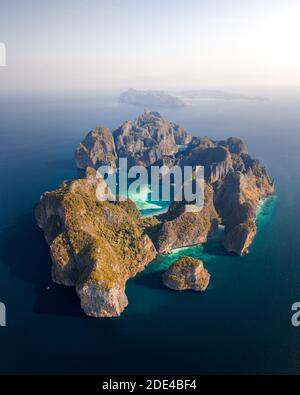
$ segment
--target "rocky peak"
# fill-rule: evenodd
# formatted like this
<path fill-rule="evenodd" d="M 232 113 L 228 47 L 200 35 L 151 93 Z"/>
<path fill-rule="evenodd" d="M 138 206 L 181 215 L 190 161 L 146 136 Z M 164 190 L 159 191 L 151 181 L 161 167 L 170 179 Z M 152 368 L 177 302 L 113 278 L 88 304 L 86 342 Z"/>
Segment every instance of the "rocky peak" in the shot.
<path fill-rule="evenodd" d="M 245 144 L 240 138 L 234 137 L 230 137 L 226 140 L 223 140 L 218 142 L 218 145 L 224 146 L 228 148 L 229 152 L 233 154 L 239 154 L 239 155 L 243 153 L 247 154 L 248 152 L 247 146 Z"/>
<path fill-rule="evenodd" d="M 173 249 L 192 245 L 206 242 L 208 237 L 217 227 L 219 220 L 219 218 L 214 206 L 213 199 L 213 190 L 211 186 L 205 183 L 204 194 L 204 206 L 200 211 L 192 212 L 187 208 L 186 202 L 174 202 L 171 204 L 167 213 L 161 217 L 163 224 L 154 236 L 153 240 L 159 253 L 163 254 L 168 253 Z"/>
<path fill-rule="evenodd" d="M 87 135 L 85 139 L 81 142 L 76 150 L 75 155 L 75 159 L 77 168 L 84 169 L 88 167 L 92 167 L 97 168 L 103 165 L 108 165 L 114 167 L 116 166 L 116 161 L 117 157 L 116 153 L 114 140 L 111 132 L 108 128 L 99 126 L 90 131 Z"/>
<path fill-rule="evenodd" d="M 117 151 L 120 157 L 127 157 L 134 163 L 140 164 L 148 166 L 156 162 L 164 156 L 173 156 L 178 150 L 175 140 L 174 132 L 172 124 L 163 118 L 159 113 L 151 111 L 146 111 L 134 121 L 125 121 L 118 129 L 113 132 Z"/>
<path fill-rule="evenodd" d="M 85 169 L 89 166 L 96 168 L 102 165 L 109 165 L 116 166 L 116 161 L 118 157 L 126 157 L 131 165 L 137 164 L 147 166 L 155 163 L 161 160 L 165 157 L 173 158 L 178 151 L 178 145 L 185 145 L 190 143 L 192 137 L 187 131 L 179 126 L 164 119 L 160 113 L 145 109 L 143 114 L 139 115 L 134 121 L 124 121 L 112 134 L 108 128 L 100 127 L 93 129 L 80 144 L 77 149 L 75 155 L 76 164 L 78 168 Z"/>

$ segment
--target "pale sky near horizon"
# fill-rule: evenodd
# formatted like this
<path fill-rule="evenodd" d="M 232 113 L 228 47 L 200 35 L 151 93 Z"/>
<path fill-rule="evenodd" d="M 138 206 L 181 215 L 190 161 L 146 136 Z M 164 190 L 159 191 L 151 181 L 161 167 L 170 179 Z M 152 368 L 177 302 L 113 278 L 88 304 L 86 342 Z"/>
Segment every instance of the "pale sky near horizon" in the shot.
<path fill-rule="evenodd" d="M 130 87 L 141 89 L 164 89 L 168 90 L 201 88 L 293 86 L 300 89 L 300 53 L 299 49 L 300 27 L 300 0 L 154 0 L 150 1 L 142 0 L 0 0 L 0 41 L 6 45 L 7 67 L 0 67 L 0 90 L 53 90 L 126 89 Z"/>

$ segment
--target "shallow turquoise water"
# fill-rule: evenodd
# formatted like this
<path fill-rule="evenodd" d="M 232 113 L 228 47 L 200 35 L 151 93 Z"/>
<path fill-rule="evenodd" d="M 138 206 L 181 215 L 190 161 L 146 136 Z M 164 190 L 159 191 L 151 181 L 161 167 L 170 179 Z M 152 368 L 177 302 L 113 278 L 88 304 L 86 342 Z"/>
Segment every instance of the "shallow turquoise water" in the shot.
<path fill-rule="evenodd" d="M 159 260 L 129 282 L 126 291 L 130 303 L 121 317 L 114 319 L 93 319 L 84 317 L 74 290 L 52 284 L 50 273 L 51 262 L 47 245 L 33 218 L 33 209 L 41 193 L 54 188 L 63 180 L 77 176 L 72 158 L 75 148 L 87 131 L 99 123 L 115 128 L 122 120 L 134 118 L 142 109 L 112 104 L 106 98 L 101 100 L 93 93 L 77 97 L 65 95 L 15 96 L 0 96 L 0 175 L 1 183 L 0 206 L 0 301 L 5 303 L 7 308 L 7 328 L 0 328 L 0 373 L 300 373 L 300 329 L 291 326 L 291 305 L 300 299 L 300 229 L 298 224 L 300 215 L 300 189 L 298 185 L 300 164 L 299 111 L 300 98 L 274 98 L 269 102 L 224 102 L 204 101 L 200 107 L 164 111 L 165 116 L 187 128 L 195 135 L 206 135 L 221 139 L 233 134 L 244 138 L 254 156 L 260 158 L 275 179 L 277 198 L 266 202 L 258 217 L 258 233 L 248 255 L 241 257 L 227 255 L 220 244 L 221 231 L 213 236 L 207 244 L 175 252 L 170 256 Z M 161 284 L 161 271 L 182 253 L 202 258 L 211 275 L 210 287 L 203 293 L 170 291 Z"/>
<path fill-rule="evenodd" d="M 208 243 L 175 249 L 170 254 L 160 256 L 147 267 L 142 273 L 138 274 L 135 278 L 128 281 L 127 289 L 128 293 L 136 291 L 136 284 L 147 286 L 149 280 L 154 280 L 157 286 L 159 285 L 167 300 L 174 292 L 161 285 L 161 276 L 170 266 L 174 262 L 178 259 L 184 256 L 189 256 L 203 261 L 205 266 L 212 275 L 210 280 L 210 284 L 206 292 L 217 291 L 216 287 L 224 286 L 224 282 L 228 281 L 234 273 L 237 264 L 241 264 L 245 261 L 245 257 L 239 257 L 232 255 L 226 253 L 222 245 L 222 241 L 224 234 L 224 229 L 219 229 L 208 238 Z M 274 195 L 263 200 L 259 210 L 258 210 L 256 222 L 258 227 L 257 236 L 267 231 L 268 224 L 272 219 L 278 197 Z M 149 299 L 149 309 L 158 308 L 160 304 L 164 305 L 163 296 L 157 300 L 155 287 L 152 291 L 153 300 Z M 197 293 L 193 298 L 197 303 L 197 298 L 203 298 L 205 293 Z M 147 308 L 143 302 L 142 309 Z M 182 296 L 185 292 L 178 292 Z M 152 300 L 156 302 L 152 305 Z"/>

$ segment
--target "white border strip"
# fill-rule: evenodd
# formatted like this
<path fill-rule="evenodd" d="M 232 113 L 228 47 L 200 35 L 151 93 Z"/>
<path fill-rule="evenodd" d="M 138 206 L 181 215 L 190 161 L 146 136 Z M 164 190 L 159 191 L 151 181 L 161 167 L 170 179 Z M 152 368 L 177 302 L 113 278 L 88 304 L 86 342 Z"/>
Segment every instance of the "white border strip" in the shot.
<path fill-rule="evenodd" d="M 6 65 L 6 47 L 4 43 L 0 42 L 0 67 L 5 67 Z"/>

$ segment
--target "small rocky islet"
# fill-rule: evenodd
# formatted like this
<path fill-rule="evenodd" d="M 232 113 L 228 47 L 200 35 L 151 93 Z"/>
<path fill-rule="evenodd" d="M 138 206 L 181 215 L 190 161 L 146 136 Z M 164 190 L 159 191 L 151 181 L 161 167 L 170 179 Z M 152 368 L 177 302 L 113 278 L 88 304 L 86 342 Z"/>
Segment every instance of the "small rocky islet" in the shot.
<path fill-rule="evenodd" d="M 90 317 L 118 317 L 128 304 L 125 288 L 127 280 L 140 272 L 155 259 L 158 254 L 166 254 L 174 249 L 206 242 L 208 237 L 221 224 L 225 226 L 223 245 L 227 252 L 242 255 L 247 253 L 256 233 L 256 212 L 261 199 L 274 193 L 274 183 L 270 180 L 266 170 L 258 161 L 250 156 L 243 141 L 236 137 L 217 141 L 206 137 L 194 137 L 183 128 L 165 119 L 157 112 L 146 111 L 134 121 L 126 121 L 114 131 L 101 126 L 91 130 L 75 151 L 76 166 L 86 174 L 78 179 L 63 182 L 56 190 L 43 193 L 35 210 L 37 225 L 43 230 L 46 241 L 49 245 L 52 262 L 52 278 L 55 283 L 75 287 L 83 310 Z M 142 218 L 136 206 L 131 200 L 117 202 L 99 201 L 96 191 L 100 184 L 105 182 L 95 170 L 102 165 L 118 166 L 118 158 L 127 157 L 130 165 L 179 165 L 204 166 L 205 185 L 204 192 L 204 208 L 197 212 L 188 211 L 186 202 L 173 202 L 166 213 L 151 218 Z M 209 282 L 209 274 L 201 261 L 185 257 L 175 261 L 163 276 L 163 283 L 170 288 L 180 290 L 205 290 Z M 179 150 L 178 145 L 185 145 L 185 150 Z"/>
<path fill-rule="evenodd" d="M 205 291 L 209 285 L 210 275 L 204 267 L 203 261 L 190 257 L 183 257 L 178 259 L 177 259 L 163 275 L 162 278 L 164 285 L 171 289 L 176 290 L 184 290 Z"/>

